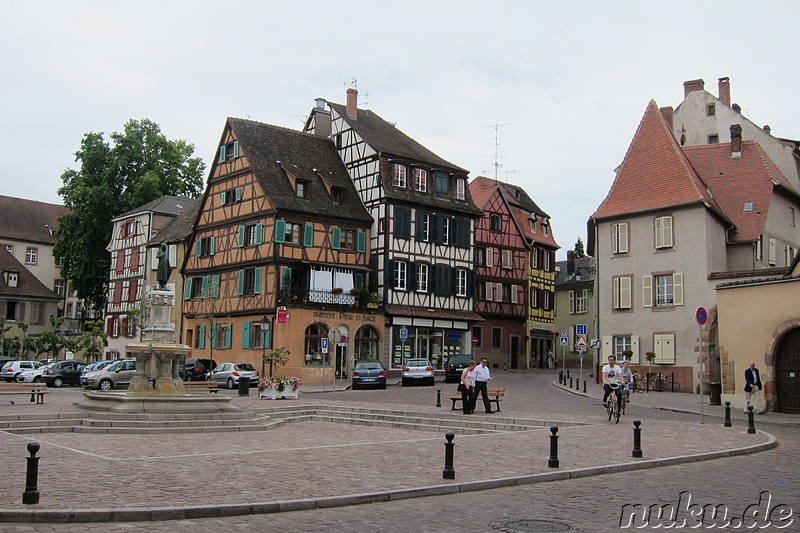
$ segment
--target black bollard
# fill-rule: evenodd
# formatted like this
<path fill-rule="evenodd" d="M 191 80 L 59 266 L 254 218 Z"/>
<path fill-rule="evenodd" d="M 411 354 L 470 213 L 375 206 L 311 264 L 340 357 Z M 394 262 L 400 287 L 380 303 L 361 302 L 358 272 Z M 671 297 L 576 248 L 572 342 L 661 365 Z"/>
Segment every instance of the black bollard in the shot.
<path fill-rule="evenodd" d="M 725 404 L 725 414 L 724 427 L 732 427 L 731 417 L 730 404 L 731 406 L 730 401 L 726 401 Z"/>
<path fill-rule="evenodd" d="M 571 377 L 569 377 L 569 388 L 572 389 L 573 387 L 573 378 Z"/>
<path fill-rule="evenodd" d="M 436 407 L 441 407 L 441 389 L 437 389 L 437 396 L 436 403 Z"/>
<path fill-rule="evenodd" d="M 566 375 L 568 379 L 572 379 L 570 377 L 570 374 L 569 369 L 566 369 Z"/>
<path fill-rule="evenodd" d="M 447 441 L 445 444 L 445 465 L 443 471 L 443 479 L 455 479 L 454 461 L 453 457 L 454 453 L 454 443 L 452 442 L 455 436 L 453 432 L 448 432 L 445 436 Z"/>
<path fill-rule="evenodd" d="M 747 407 L 748 411 L 748 425 L 747 434 L 755 434 L 756 430 L 754 424 L 754 414 L 753 407 L 754 406 L 750 405 Z"/>
<path fill-rule="evenodd" d="M 584 380 L 583 385 L 583 393 L 586 394 L 587 392 L 587 384 L 586 380 Z"/>
<path fill-rule="evenodd" d="M 550 455 L 548 463 L 548 467 L 555 468 L 559 468 L 558 449 L 558 436 L 556 435 L 558 431 L 558 427 L 554 425 L 550 427 L 551 434 L 550 439 Z"/>
<path fill-rule="evenodd" d="M 559 370 L 559 384 L 563 384 L 564 380 L 564 373 L 562 369 L 560 372 Z"/>
<path fill-rule="evenodd" d="M 580 390 L 580 380 L 576 378 L 575 385 L 575 390 L 579 392 Z"/>
<path fill-rule="evenodd" d="M 639 420 L 634 420 L 634 433 L 633 446 L 632 457 L 637 458 L 642 458 L 643 455 L 641 447 L 641 427 L 640 429 L 641 421 Z"/>
<path fill-rule="evenodd" d="M 22 499 L 22 504 L 39 504 L 38 478 L 38 465 L 39 459 L 36 454 L 40 448 L 40 444 L 34 441 L 27 444 L 27 449 L 31 456 L 27 458 L 26 483 L 26 487 Z"/>

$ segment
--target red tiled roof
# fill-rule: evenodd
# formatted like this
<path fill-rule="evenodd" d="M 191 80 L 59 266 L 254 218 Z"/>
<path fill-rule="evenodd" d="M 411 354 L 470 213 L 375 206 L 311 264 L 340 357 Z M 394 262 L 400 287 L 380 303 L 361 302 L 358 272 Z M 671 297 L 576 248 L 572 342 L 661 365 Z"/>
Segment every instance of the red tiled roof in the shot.
<path fill-rule="evenodd" d="M 18 279 L 16 287 L 9 286 L 5 276 L 0 275 L 0 297 L 16 299 L 23 299 L 27 298 L 57 300 L 61 298 L 40 281 L 23 265 L 10 253 L 4 247 L 0 247 L 0 273 L 4 273 L 9 271 L 18 273 Z"/>
<path fill-rule="evenodd" d="M 608 194 L 591 218 L 596 219 L 686 204 L 704 202 L 721 216 L 722 210 L 709 192 L 704 182 L 690 164 L 671 132 L 655 102 L 651 100 L 649 104 Z"/>

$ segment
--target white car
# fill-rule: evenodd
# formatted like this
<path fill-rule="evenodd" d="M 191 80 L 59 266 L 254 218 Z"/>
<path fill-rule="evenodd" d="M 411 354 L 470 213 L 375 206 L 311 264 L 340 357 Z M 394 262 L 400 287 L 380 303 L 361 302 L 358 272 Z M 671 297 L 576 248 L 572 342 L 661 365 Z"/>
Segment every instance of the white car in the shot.
<path fill-rule="evenodd" d="M 430 386 L 434 385 L 435 378 L 434 374 L 434 370 L 429 360 L 425 359 L 410 359 L 405 362 L 402 373 L 402 386 L 406 386 L 412 384 L 413 382 L 420 381 Z"/>
<path fill-rule="evenodd" d="M 33 370 L 29 370 L 22 372 L 17 375 L 17 381 L 25 383 L 44 383 L 43 374 L 44 372 L 49 365 L 43 365 Z"/>
<path fill-rule="evenodd" d="M 0 377 L 9 383 L 17 380 L 17 376 L 22 372 L 36 369 L 44 365 L 38 361 L 9 361 L 4 364 L 0 370 Z"/>

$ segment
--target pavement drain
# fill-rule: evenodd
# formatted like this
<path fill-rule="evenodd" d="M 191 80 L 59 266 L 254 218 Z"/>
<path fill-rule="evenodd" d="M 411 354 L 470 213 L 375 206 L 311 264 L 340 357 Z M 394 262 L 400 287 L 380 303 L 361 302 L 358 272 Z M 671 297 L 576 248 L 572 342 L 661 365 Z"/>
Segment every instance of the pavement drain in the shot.
<path fill-rule="evenodd" d="M 539 519 L 513 519 L 515 520 L 496 521 L 489 524 L 491 528 L 510 533 L 543 533 L 576 531 L 574 527 L 568 523 L 551 520 Z"/>

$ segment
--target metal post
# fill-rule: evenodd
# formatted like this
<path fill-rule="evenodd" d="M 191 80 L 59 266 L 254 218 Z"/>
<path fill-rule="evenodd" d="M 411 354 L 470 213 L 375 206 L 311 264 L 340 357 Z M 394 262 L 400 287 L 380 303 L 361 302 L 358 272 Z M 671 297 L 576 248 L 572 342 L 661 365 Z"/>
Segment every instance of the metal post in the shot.
<path fill-rule="evenodd" d="M 703 388 L 704 374 L 704 358 L 703 349 L 702 324 L 699 327 L 699 337 L 700 359 L 700 379 L 699 383 L 700 401 L 700 423 L 703 424 L 704 422 L 704 392 Z"/>
<path fill-rule="evenodd" d="M 558 427 L 554 425 L 550 427 L 551 434 L 550 439 L 550 455 L 548 463 L 548 467 L 555 468 L 559 468 L 558 449 L 558 435 L 557 437 Z"/>
<path fill-rule="evenodd" d="M 748 409 L 748 426 L 747 433 L 750 434 L 755 434 L 756 430 L 754 424 L 754 415 L 753 406 L 749 405 L 747 409 Z"/>
<path fill-rule="evenodd" d="M 675 389 L 675 375 L 674 370 L 671 374 L 671 392 L 675 392 L 674 387 Z"/>
<path fill-rule="evenodd" d="M 39 503 L 38 479 L 38 465 L 39 459 L 36 454 L 40 448 L 40 444 L 34 441 L 27 444 L 27 449 L 31 456 L 27 458 L 26 485 L 22 500 L 22 504 L 35 504 Z"/>
<path fill-rule="evenodd" d="M 572 389 L 573 387 L 573 378 L 571 377 L 569 377 L 569 388 Z"/>
<path fill-rule="evenodd" d="M 564 372 L 565 371 L 561 370 L 559 372 L 559 384 L 563 384 L 564 382 Z"/>
<path fill-rule="evenodd" d="M 576 385 L 575 389 L 576 391 L 580 391 L 580 381 L 581 380 L 577 379 L 576 380 L 575 386 Z"/>
<path fill-rule="evenodd" d="M 455 479 L 454 460 L 454 445 L 453 440 L 455 436 L 453 432 L 448 432 L 445 436 L 447 441 L 445 444 L 445 465 L 443 471 L 443 479 Z"/>
<path fill-rule="evenodd" d="M 724 427 L 732 427 L 731 416 L 730 405 L 731 405 L 730 401 L 726 401 L 725 404 L 725 414 Z"/>
<path fill-rule="evenodd" d="M 441 407 L 441 389 L 437 389 L 437 396 L 436 403 L 436 407 Z"/>
<path fill-rule="evenodd" d="M 641 421 L 637 419 L 633 421 L 634 427 L 634 431 L 633 446 L 632 457 L 637 458 L 643 458 L 643 453 L 641 447 Z"/>

